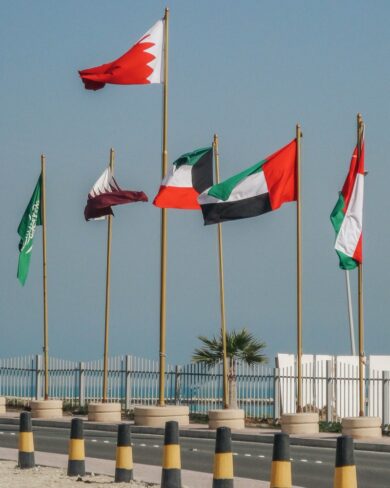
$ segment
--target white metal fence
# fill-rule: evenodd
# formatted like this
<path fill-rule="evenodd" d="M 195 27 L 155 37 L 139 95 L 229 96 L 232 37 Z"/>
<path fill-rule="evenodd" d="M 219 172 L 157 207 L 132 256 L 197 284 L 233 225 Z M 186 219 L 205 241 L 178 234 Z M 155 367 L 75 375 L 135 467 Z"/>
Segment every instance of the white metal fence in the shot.
<path fill-rule="evenodd" d="M 337 421 L 346 416 L 358 416 L 358 373 L 357 358 L 303 355 L 303 402 L 305 411 L 318 411 L 322 420 Z M 237 364 L 237 397 L 239 407 L 244 409 L 248 417 L 279 419 L 281 414 L 295 412 L 296 382 L 294 355 L 278 355 L 275 368 L 259 365 Z M 167 366 L 165 393 L 167 403 L 189 405 L 191 413 L 206 413 L 209 409 L 222 407 L 222 368 L 220 364 L 210 368 L 200 364 L 188 364 L 183 366 Z M 159 375 L 159 366 L 157 361 L 127 355 L 109 358 L 108 395 L 110 401 L 119 401 L 127 411 L 138 404 L 156 404 L 158 399 Z M 82 406 L 92 401 L 98 401 L 101 397 L 103 377 L 103 360 L 80 362 L 49 358 L 49 396 Z M 44 373 L 42 355 L 0 359 L 0 396 L 25 399 L 42 398 Z M 384 425 L 390 424 L 390 371 L 367 367 L 365 379 L 366 391 L 366 414 L 380 416 Z M 378 367 L 377 361 L 371 363 Z"/>

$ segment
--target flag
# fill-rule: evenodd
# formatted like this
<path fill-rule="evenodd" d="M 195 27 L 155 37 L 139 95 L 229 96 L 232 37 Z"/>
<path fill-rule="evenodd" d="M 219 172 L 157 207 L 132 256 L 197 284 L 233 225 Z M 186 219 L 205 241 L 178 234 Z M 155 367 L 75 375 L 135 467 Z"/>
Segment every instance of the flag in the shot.
<path fill-rule="evenodd" d="M 79 71 L 80 76 L 87 90 L 97 90 L 103 88 L 106 83 L 123 85 L 134 84 L 140 84 L 163 83 L 163 65 L 162 58 L 164 39 L 164 20 L 160 20 L 155 23 L 153 27 L 148 31 L 123 55 L 114 61 L 104 64 L 100 66 Z"/>
<path fill-rule="evenodd" d="M 337 202 L 330 217 L 331 221 L 336 233 L 335 249 L 339 257 L 340 268 L 346 270 L 351 270 L 357 267 L 359 263 L 362 263 L 362 231 L 363 209 L 364 187 L 364 137 L 362 140 L 360 156 L 358 158 L 358 146 L 355 147 L 351 160 L 349 172 Z"/>
<path fill-rule="evenodd" d="M 278 209 L 284 203 L 297 200 L 296 176 L 296 157 L 297 147 L 296 138 L 284 147 L 265 159 L 242 172 L 206 190 L 199 196 L 198 201 L 202 209 L 205 225 L 257 216 L 270 211 Z"/>
<path fill-rule="evenodd" d="M 144 192 L 140 191 L 132 191 L 122 190 L 118 185 L 112 174 L 109 166 L 102 174 L 93 186 L 88 196 L 87 204 L 84 211 L 85 220 L 98 219 L 108 215 L 113 215 L 112 206 L 130 203 L 140 201 L 148 201 L 148 199 Z"/>
<path fill-rule="evenodd" d="M 42 225 L 41 207 L 42 175 L 40 175 L 32 196 L 20 222 L 17 231 L 20 237 L 19 248 L 19 255 L 17 277 L 21 284 L 24 285 L 28 274 L 35 230 L 37 225 Z"/>
<path fill-rule="evenodd" d="M 167 175 L 163 180 L 158 193 L 152 203 L 156 206 L 162 208 L 191 209 L 200 209 L 197 199 L 199 195 L 213 184 L 213 167 L 212 165 L 213 159 L 211 146 L 192 151 L 183 155 L 173 163 Z"/>

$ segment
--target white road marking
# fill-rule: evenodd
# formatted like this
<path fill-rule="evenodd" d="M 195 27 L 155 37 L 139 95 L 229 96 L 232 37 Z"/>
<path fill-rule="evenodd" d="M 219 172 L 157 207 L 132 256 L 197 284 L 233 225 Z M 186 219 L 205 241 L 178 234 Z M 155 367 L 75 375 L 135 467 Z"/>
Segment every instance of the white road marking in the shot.
<path fill-rule="evenodd" d="M 236 452 L 231 453 L 234 455 L 232 456 L 236 456 L 239 454 Z"/>
<path fill-rule="evenodd" d="M 194 452 L 197 452 L 199 450 L 196 448 L 191 448 L 190 450 Z"/>
<path fill-rule="evenodd" d="M 107 444 L 110 442 L 107 440 L 102 441 Z"/>
<path fill-rule="evenodd" d="M 13 432 L 11 432 L 10 435 L 14 436 L 17 435 Z"/>
<path fill-rule="evenodd" d="M 264 455 L 260 455 L 257 457 L 261 458 L 265 458 L 265 456 Z"/>
<path fill-rule="evenodd" d="M 146 447 L 146 444 L 140 444 L 140 447 Z"/>
<path fill-rule="evenodd" d="M 315 461 L 316 464 L 320 464 L 324 463 L 320 460 Z"/>
<path fill-rule="evenodd" d="M 153 445 L 154 448 L 158 448 L 161 446 L 157 445 Z"/>
<path fill-rule="evenodd" d="M 307 459 L 301 459 L 300 461 L 304 463 L 308 462 Z"/>
<path fill-rule="evenodd" d="M 243 455 L 246 457 L 251 457 L 251 454 L 247 453 Z"/>
<path fill-rule="evenodd" d="M 97 442 L 97 440 L 96 439 L 92 439 L 91 442 Z"/>

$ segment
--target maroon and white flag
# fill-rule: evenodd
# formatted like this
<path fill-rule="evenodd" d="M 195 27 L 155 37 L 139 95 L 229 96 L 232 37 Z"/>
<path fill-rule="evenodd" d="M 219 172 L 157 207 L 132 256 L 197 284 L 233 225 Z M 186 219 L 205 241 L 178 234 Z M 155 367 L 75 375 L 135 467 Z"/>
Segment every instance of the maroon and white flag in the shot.
<path fill-rule="evenodd" d="M 88 200 L 84 212 L 85 220 L 100 219 L 108 215 L 114 215 L 111 207 L 117 205 L 125 204 L 140 201 L 149 201 L 145 193 L 141 191 L 134 191 L 122 190 L 117 183 L 109 167 L 102 173 L 102 174 L 93 186 L 88 195 Z"/>

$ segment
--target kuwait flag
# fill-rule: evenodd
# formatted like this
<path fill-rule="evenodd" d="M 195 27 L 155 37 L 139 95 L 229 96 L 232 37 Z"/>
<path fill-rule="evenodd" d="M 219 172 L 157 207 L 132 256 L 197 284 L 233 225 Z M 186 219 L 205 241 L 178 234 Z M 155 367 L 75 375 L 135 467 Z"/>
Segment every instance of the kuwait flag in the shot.
<path fill-rule="evenodd" d="M 99 178 L 93 186 L 88 196 L 87 204 L 84 211 L 85 220 L 98 219 L 108 215 L 113 215 L 112 206 L 130 203 L 140 201 L 148 201 L 148 199 L 144 192 L 140 191 L 132 191 L 122 190 L 118 185 L 112 174 L 110 168 L 108 167 Z"/>
<path fill-rule="evenodd" d="M 339 257 L 341 269 L 348 270 L 354 269 L 360 263 L 362 263 L 362 231 L 363 209 L 364 185 L 364 137 L 361 146 L 360 159 L 358 156 L 358 147 L 356 146 L 352 156 L 349 172 L 335 207 L 330 217 L 336 233 L 335 249 Z"/>
<path fill-rule="evenodd" d="M 297 149 L 296 138 L 289 144 L 265 159 L 246 170 L 208 189 L 199 196 L 198 201 L 202 209 L 205 225 L 257 216 L 270 211 L 278 209 L 284 203 L 297 200 L 296 181 L 296 155 Z"/>
<path fill-rule="evenodd" d="M 79 71 L 80 76 L 87 90 L 97 90 L 103 88 L 106 83 L 123 85 L 134 84 L 142 84 L 163 83 L 162 57 L 164 38 L 164 20 L 159 20 L 149 31 L 144 34 L 130 50 L 116 60 L 100 66 Z"/>
<path fill-rule="evenodd" d="M 174 162 L 167 175 L 163 180 L 158 193 L 152 203 L 156 206 L 162 208 L 191 209 L 198 210 L 200 207 L 197 200 L 199 195 L 213 184 L 212 147 L 207 147 L 192 151 L 183 155 Z"/>

